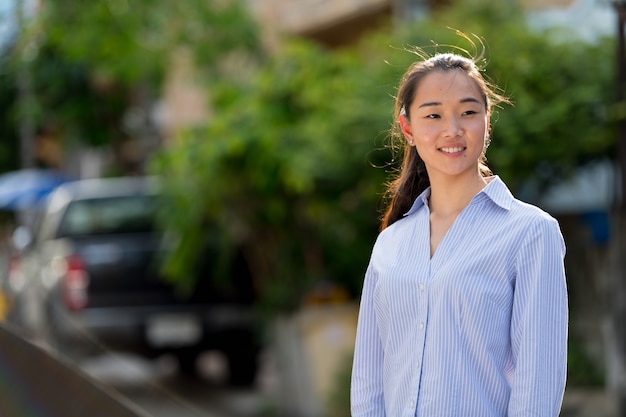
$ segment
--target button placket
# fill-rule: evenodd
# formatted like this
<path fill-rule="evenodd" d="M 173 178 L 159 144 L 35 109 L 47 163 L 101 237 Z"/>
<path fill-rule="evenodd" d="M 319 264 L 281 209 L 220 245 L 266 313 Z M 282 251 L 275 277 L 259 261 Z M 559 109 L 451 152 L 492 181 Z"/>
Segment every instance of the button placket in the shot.
<path fill-rule="evenodd" d="M 414 379 L 414 387 L 415 399 L 411 402 L 410 407 L 412 408 L 416 407 L 419 396 L 420 390 L 421 376 L 423 359 L 425 344 L 425 334 L 426 324 L 428 317 L 428 295 L 426 289 L 426 285 L 421 279 L 417 284 L 418 290 L 417 294 L 418 306 L 416 320 L 416 347 L 417 345 L 414 368 L 416 375 Z"/>

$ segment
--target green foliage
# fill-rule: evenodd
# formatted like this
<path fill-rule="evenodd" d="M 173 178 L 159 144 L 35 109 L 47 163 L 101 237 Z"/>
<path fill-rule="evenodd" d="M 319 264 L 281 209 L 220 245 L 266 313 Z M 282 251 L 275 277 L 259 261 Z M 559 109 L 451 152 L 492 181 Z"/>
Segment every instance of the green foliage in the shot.
<path fill-rule="evenodd" d="M 11 53 L 2 59 L 3 78 L 14 84 L 16 74 L 27 70 L 32 82 L 27 112 L 36 128 L 51 132 L 65 145 L 79 143 L 96 146 L 110 146 L 116 152 L 121 145 L 142 135 L 153 134 L 145 117 L 139 129 L 128 124 L 129 111 L 148 113 L 161 93 L 164 77 L 178 49 L 192 49 L 195 63 L 205 74 L 221 72 L 223 58 L 244 51 L 252 52 L 258 50 L 256 26 L 239 1 L 192 0 L 183 2 L 148 0 L 133 2 L 122 0 L 93 1 L 49 0 L 41 3 L 38 13 L 29 20 Z M 3 136 L 17 144 L 16 126 L 20 124 L 20 114 L 8 103 L 4 113 L 11 116 L 3 128 Z M 0 91 L 7 100 L 15 102 L 15 91 Z"/>
<path fill-rule="evenodd" d="M 568 342 L 568 373 L 567 380 L 568 386 L 589 387 L 599 387 L 603 386 L 605 379 L 604 370 L 598 367 L 590 358 L 580 340 L 570 335 Z"/>
<path fill-rule="evenodd" d="M 89 64 L 99 77 L 133 83 L 160 79 L 170 62 L 172 51 L 181 46 L 190 47 L 195 52 L 196 62 L 205 69 L 211 68 L 225 53 L 236 50 L 257 48 L 256 28 L 241 3 L 236 1 L 221 2 L 217 1 L 193 0 L 182 2 L 165 2 L 158 0 L 143 0 L 139 2 L 130 2 L 126 0 L 90 1 L 77 2 L 73 0 L 52 0 L 43 3 L 42 25 L 46 30 L 46 40 L 58 47 L 64 56 L 70 60 Z"/>
<path fill-rule="evenodd" d="M 101 145 L 118 143 L 127 137 L 122 120 L 128 105 L 127 101 L 133 86 L 120 81 L 101 83 L 92 77 L 91 68 L 84 62 L 69 61 L 53 45 L 46 43 L 39 47 L 37 56 L 29 70 L 32 78 L 33 92 L 33 100 L 30 111 L 38 127 L 60 136 L 69 144 L 76 141 L 91 145 Z"/>
<path fill-rule="evenodd" d="M 373 156 L 367 156 L 376 145 L 376 136 L 371 132 L 384 130 L 391 101 L 387 90 L 378 86 L 368 77 L 354 78 L 353 73 L 370 70 L 356 55 L 348 53 L 336 56 L 305 42 L 289 43 L 243 86 L 225 85 L 213 91 L 217 113 L 205 129 L 184 134 L 163 156 L 158 171 L 165 172 L 166 188 L 172 192 L 172 204 L 167 213 L 184 211 L 189 215 L 167 222 L 177 231 L 183 244 L 172 265 L 174 275 L 189 276 L 199 254 L 190 249 L 200 238 L 206 221 L 215 222 L 229 244 L 241 246 L 251 264 L 264 299 L 273 307 L 288 308 L 297 306 L 301 292 L 314 281 L 335 278 L 334 273 L 343 274 L 345 283 L 356 289 L 376 227 L 376 189 L 383 177 L 371 183 Z M 361 265 L 357 273 L 351 270 L 355 264 Z M 176 268 L 188 268 L 184 273 Z"/>
<path fill-rule="evenodd" d="M 455 44 L 471 53 L 481 50 L 446 26 L 482 36 L 487 47 L 488 73 L 516 103 L 498 111 L 488 155 L 492 169 L 514 187 L 524 180 L 542 174 L 538 167 L 551 167 L 550 172 L 565 172 L 588 159 L 607 154 L 613 145 L 611 122 L 606 116 L 612 78 L 606 62 L 611 61 L 610 43 L 593 45 L 529 30 L 524 24 L 523 14 L 513 6 L 478 1 L 459 5 L 405 27 L 375 33 L 353 48 L 330 52 L 305 41 L 285 40 L 282 46 L 242 83 L 224 82 L 213 86 L 214 115 L 204 128 L 185 133 L 159 157 L 155 170 L 164 174 L 169 203 L 163 222 L 182 242 L 169 263 L 169 272 L 174 280 L 189 276 L 201 253 L 198 243 L 202 241 L 208 224 L 217 227 L 223 247 L 241 247 L 252 268 L 263 301 L 271 310 L 296 308 L 304 291 L 319 280 L 332 280 L 345 286 L 356 296 L 377 229 L 377 212 L 386 175 L 394 164 L 388 151 L 383 149 L 393 105 L 393 97 L 398 79 L 416 55 L 407 51 L 417 45 L 430 53 L 455 50 Z"/>
<path fill-rule="evenodd" d="M 614 85 L 613 64 L 616 46 L 614 39 L 600 39 L 596 45 L 585 42 L 566 29 L 554 29 L 540 32 L 529 29 L 524 20 L 524 11 L 513 2 L 495 2 L 476 0 L 470 5 L 459 1 L 457 6 L 445 10 L 418 24 L 407 26 L 397 38 L 404 45 L 420 46 L 430 53 L 452 50 L 462 48 L 472 56 L 479 53 L 473 45 L 458 36 L 452 28 L 469 35 L 474 33 L 484 39 L 486 74 L 512 101 L 514 105 L 497 109 L 492 119 L 492 140 L 487 155 L 490 167 L 514 189 L 533 176 L 543 184 L 559 179 L 559 175 L 566 175 L 575 167 L 595 158 L 611 155 L 615 139 L 614 121 L 611 117 L 614 99 Z"/>
<path fill-rule="evenodd" d="M 614 123 L 607 116 L 613 100 L 614 80 L 610 64 L 613 60 L 614 48 L 608 39 L 597 45 L 586 44 L 574 38 L 568 42 L 553 41 L 549 38 L 515 36 L 511 34 L 504 43 L 500 38 L 493 46 L 495 56 L 490 64 L 493 74 L 498 74 L 498 78 L 507 80 L 505 85 L 514 102 L 514 106 L 501 110 L 494 132 L 491 148 L 488 153 L 491 166 L 513 186 L 519 186 L 522 181 L 534 175 L 540 181 L 546 183 L 559 179 L 559 172 L 565 176 L 575 167 L 595 158 L 611 155 L 615 141 Z M 519 51 L 508 60 L 503 52 L 508 50 Z M 555 172 L 558 176 L 552 179 L 546 175 Z M 540 167 L 552 167 L 546 172 L 540 171 Z M 550 60 L 536 59 L 543 56 L 549 56 Z"/>

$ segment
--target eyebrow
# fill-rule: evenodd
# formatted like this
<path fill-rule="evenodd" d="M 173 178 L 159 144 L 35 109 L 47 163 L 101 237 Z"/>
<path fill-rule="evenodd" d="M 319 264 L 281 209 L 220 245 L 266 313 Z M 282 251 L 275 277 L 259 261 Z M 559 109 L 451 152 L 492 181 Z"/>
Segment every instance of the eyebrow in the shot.
<path fill-rule="evenodd" d="M 481 102 L 475 98 L 471 97 L 467 97 L 469 98 L 464 98 L 459 101 L 459 103 L 466 103 L 471 102 L 479 104 L 481 104 Z M 421 104 L 418 108 L 429 107 L 442 105 L 442 103 L 440 102 L 426 102 Z"/>

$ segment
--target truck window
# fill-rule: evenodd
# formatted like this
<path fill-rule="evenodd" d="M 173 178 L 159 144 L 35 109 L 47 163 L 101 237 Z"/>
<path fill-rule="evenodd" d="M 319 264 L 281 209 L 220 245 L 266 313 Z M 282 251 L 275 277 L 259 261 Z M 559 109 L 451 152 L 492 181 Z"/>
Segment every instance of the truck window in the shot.
<path fill-rule="evenodd" d="M 140 196 L 132 196 L 78 200 L 70 203 L 60 224 L 57 237 L 66 237 L 92 235 L 113 234 L 150 232 L 154 230 L 155 218 L 155 197 L 142 195 Z"/>

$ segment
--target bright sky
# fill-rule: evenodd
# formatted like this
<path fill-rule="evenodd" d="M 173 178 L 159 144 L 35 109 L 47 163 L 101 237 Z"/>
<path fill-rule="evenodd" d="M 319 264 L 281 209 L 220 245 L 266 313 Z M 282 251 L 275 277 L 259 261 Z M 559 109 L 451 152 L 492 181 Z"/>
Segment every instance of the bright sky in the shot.
<path fill-rule="evenodd" d="M 9 39 L 12 30 L 11 26 L 13 25 L 13 15 L 12 6 L 13 0 L 0 0 L 0 46 L 3 46 L 5 42 Z"/>
<path fill-rule="evenodd" d="M 16 4 L 22 4 L 26 15 L 30 14 L 34 10 L 38 0 L 0 0 L 0 48 L 4 46 L 10 39 L 16 30 L 15 13 L 14 8 Z"/>

